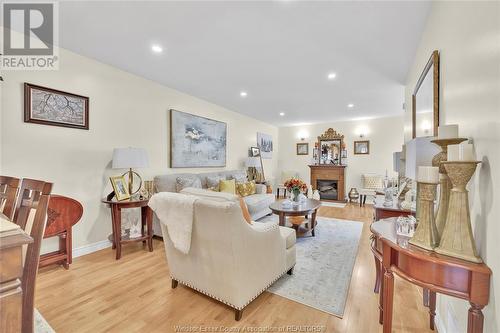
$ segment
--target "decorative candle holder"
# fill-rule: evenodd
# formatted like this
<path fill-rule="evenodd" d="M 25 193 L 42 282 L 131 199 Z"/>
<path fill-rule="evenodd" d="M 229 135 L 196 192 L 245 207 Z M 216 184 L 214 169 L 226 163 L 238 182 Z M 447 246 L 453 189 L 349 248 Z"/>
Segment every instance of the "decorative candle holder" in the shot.
<path fill-rule="evenodd" d="M 447 157 L 448 145 L 455 145 L 467 140 L 466 138 L 450 138 L 448 139 L 440 139 L 432 140 L 431 142 L 437 145 L 441 148 L 441 152 L 435 155 L 432 160 L 432 165 L 439 168 L 440 177 L 439 196 L 439 201 L 438 208 L 436 214 L 435 221 L 438 233 L 441 238 L 445 224 L 449 202 L 449 196 L 451 188 L 451 183 L 448 176 L 443 164 L 441 163 L 447 161 Z"/>
<path fill-rule="evenodd" d="M 466 186 L 470 180 L 475 171 L 479 161 L 449 161 L 443 163 L 452 184 L 452 188 L 450 192 L 448 211 L 444 228 L 439 247 L 435 249 L 438 253 L 478 263 L 482 263 L 482 259 L 478 256 L 472 231 L 469 206 L 468 193 Z"/>
<path fill-rule="evenodd" d="M 428 183 L 418 182 L 418 200 L 417 219 L 418 225 L 415 231 L 414 236 L 410 239 L 409 243 L 428 250 L 434 250 L 439 244 L 439 237 L 435 223 L 434 212 L 434 204 L 436 193 L 437 183 Z"/>

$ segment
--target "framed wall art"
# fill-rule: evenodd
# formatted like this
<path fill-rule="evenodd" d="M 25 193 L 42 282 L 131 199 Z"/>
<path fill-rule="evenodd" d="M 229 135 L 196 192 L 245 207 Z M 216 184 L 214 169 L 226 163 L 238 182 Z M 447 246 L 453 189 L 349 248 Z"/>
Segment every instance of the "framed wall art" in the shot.
<path fill-rule="evenodd" d="M 74 94 L 36 85 L 24 83 L 24 121 L 28 123 L 34 123 L 46 125 L 75 128 L 89 130 L 89 98 L 87 97 Z"/>
<path fill-rule="evenodd" d="M 354 154 L 358 155 L 369 154 L 369 141 L 367 140 L 363 140 L 365 141 L 354 141 Z"/>
<path fill-rule="evenodd" d="M 273 140 L 272 135 L 257 132 L 257 145 L 260 150 L 262 158 L 266 159 L 270 159 L 272 158 L 273 148 Z"/>
<path fill-rule="evenodd" d="M 296 154 L 299 155 L 308 155 L 309 153 L 309 144 L 307 143 L 297 143 L 296 146 Z"/>
<path fill-rule="evenodd" d="M 171 109 L 170 112 L 170 164 L 172 168 L 207 167 L 226 167 L 226 154 L 227 124 L 222 122 Z"/>

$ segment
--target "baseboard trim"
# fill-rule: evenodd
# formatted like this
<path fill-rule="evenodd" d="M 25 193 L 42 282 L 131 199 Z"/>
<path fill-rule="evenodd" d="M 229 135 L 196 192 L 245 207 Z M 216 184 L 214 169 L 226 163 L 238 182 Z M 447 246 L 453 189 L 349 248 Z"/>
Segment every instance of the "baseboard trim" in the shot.
<path fill-rule="evenodd" d="M 79 257 L 85 255 L 104 249 L 112 246 L 112 243 L 108 240 L 104 240 L 98 242 L 86 245 L 76 248 L 73 249 L 73 258 Z"/>

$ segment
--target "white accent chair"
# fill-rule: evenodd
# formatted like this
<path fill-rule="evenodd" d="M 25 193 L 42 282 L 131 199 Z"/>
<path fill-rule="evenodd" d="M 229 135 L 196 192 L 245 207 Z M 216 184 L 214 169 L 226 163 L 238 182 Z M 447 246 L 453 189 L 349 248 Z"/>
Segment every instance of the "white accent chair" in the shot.
<path fill-rule="evenodd" d="M 291 275 L 296 261 L 295 232 L 292 228 L 281 227 L 275 224 L 254 223 L 250 224 L 244 220 L 239 203 L 228 196 L 214 196 L 214 192 L 210 193 L 210 198 L 203 196 L 203 190 L 196 190 L 201 198 L 194 203 L 194 219 L 189 253 L 186 255 L 175 249 L 168 235 L 167 228 L 160 222 L 173 289 L 180 283 L 226 304 L 235 309 L 235 319 L 240 320 L 244 308 L 283 275 L 287 272 Z"/>
<path fill-rule="evenodd" d="M 366 203 L 366 197 L 369 196 L 375 198 L 377 194 L 383 191 L 384 187 L 384 178 L 382 175 L 374 174 L 362 174 L 362 184 L 363 188 L 358 191 L 360 195 L 359 200 L 360 207 Z"/>

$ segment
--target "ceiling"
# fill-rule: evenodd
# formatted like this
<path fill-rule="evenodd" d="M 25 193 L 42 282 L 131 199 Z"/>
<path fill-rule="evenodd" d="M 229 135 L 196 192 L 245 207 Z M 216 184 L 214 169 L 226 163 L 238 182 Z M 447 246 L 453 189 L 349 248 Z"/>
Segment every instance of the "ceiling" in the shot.
<path fill-rule="evenodd" d="M 282 0 L 269 2 L 260 1 L 138 2 L 60 2 L 60 43 L 62 47 L 141 76 L 240 113 L 280 126 L 395 115 L 401 115 L 406 76 L 413 59 L 430 7 L 430 2 L 392 1 L 299 2 Z M 157 55 L 150 50 L 153 44 L 160 44 L 164 51 Z M 329 72 L 336 72 L 335 80 L 326 79 Z M 239 97 L 242 90 L 248 93 L 246 98 Z"/>

